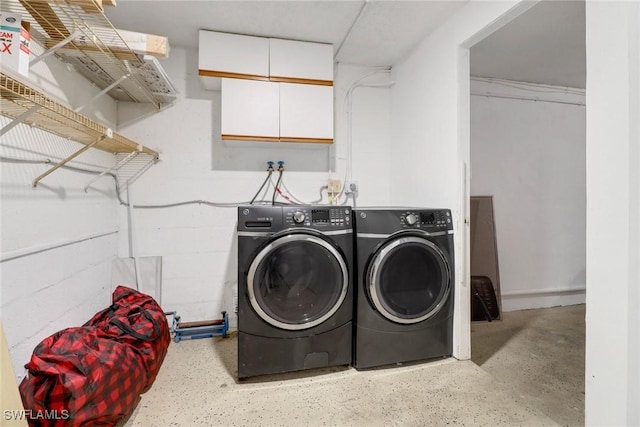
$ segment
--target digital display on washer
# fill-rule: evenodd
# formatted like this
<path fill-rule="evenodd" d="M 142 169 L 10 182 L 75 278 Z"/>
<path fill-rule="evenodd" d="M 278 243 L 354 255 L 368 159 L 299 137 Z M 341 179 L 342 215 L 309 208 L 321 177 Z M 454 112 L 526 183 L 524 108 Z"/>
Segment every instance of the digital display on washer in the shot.
<path fill-rule="evenodd" d="M 316 223 L 319 222 L 323 223 L 325 222 L 329 222 L 330 220 L 329 210 L 321 209 L 314 209 L 311 216 L 312 218 L 312 222 Z"/>
<path fill-rule="evenodd" d="M 430 224 L 434 222 L 435 222 L 435 216 L 433 212 L 428 212 L 426 213 L 420 213 L 420 217 L 421 223 Z"/>

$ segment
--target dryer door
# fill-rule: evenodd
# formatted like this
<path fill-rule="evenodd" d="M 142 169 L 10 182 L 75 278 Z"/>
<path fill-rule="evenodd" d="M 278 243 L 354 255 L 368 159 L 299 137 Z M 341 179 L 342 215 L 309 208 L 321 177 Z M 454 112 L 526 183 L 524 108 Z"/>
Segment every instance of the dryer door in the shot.
<path fill-rule="evenodd" d="M 278 238 L 261 250 L 250 265 L 247 284 L 250 303 L 258 315 L 269 324 L 287 330 L 298 330 L 310 328 L 327 320 L 339 309 L 347 294 L 349 277 L 346 264 L 340 253 L 331 244 L 316 236 L 305 234 L 292 234 Z"/>
<path fill-rule="evenodd" d="M 372 302 L 379 312 L 386 318 L 392 321 L 403 324 L 411 324 L 421 322 L 435 315 L 442 307 L 449 297 L 451 286 L 450 267 L 443 252 L 432 242 L 424 238 L 413 236 L 397 237 L 384 244 L 371 261 L 367 277 L 366 285 Z"/>

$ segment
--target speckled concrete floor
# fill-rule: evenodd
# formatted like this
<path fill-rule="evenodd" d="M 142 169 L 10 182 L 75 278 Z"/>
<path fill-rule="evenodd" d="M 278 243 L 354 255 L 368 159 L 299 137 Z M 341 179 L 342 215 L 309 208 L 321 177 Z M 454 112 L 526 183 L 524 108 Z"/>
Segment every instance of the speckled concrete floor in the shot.
<path fill-rule="evenodd" d="M 585 312 L 585 305 L 570 306 L 502 313 L 502 320 L 489 323 L 472 323 L 472 360 L 496 379 L 501 387 L 512 391 L 513 399 L 524 406 L 537 409 L 563 426 L 584 426 Z"/>
<path fill-rule="evenodd" d="M 574 392 L 565 393 L 564 385 L 581 370 L 561 359 L 584 343 L 584 330 L 581 341 L 573 335 L 575 331 L 560 331 L 556 325 L 566 323 L 561 314 L 534 311 L 505 314 L 503 320 L 486 324 L 473 324 L 474 357 L 482 367 L 472 362 L 449 359 L 362 371 L 341 367 L 259 377 L 240 382 L 236 380 L 236 351 L 237 341 L 235 337 L 193 340 L 172 344 L 153 388 L 145 394 L 126 426 L 182 426 L 195 425 L 218 426 L 390 426 L 439 426 L 450 425 L 473 426 L 542 426 L 575 425 L 580 422 L 581 404 L 576 400 L 562 401 Z M 570 420 L 555 413 L 559 406 L 576 408 L 577 417 Z M 553 353 L 542 340 L 548 335 L 548 342 L 560 347 Z M 528 388 L 520 389 L 522 378 L 528 378 Z M 577 319 L 581 315 L 570 309 L 571 316 Z M 510 343 L 514 340 L 523 342 L 515 346 Z M 546 382 L 556 377 L 560 378 L 552 383 Z"/>

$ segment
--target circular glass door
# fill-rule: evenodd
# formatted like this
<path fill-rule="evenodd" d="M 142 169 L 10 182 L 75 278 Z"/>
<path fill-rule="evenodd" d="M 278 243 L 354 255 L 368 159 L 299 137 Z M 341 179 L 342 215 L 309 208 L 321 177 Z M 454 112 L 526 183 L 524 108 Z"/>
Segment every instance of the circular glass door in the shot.
<path fill-rule="evenodd" d="M 250 303 L 258 315 L 267 322 L 282 329 L 297 330 L 313 327 L 325 321 L 338 310 L 346 296 L 349 285 L 347 267 L 340 253 L 329 243 L 315 236 L 303 234 L 293 234 L 284 236 L 270 243 L 258 253 L 250 266 L 248 274 L 248 290 Z"/>
<path fill-rule="evenodd" d="M 385 244 L 374 257 L 369 270 L 368 281 L 369 294 L 374 305 L 383 316 L 392 321 L 404 324 L 411 324 L 423 321 L 435 315 L 442 307 L 450 292 L 450 268 L 443 253 L 434 243 L 419 237 L 412 236 L 408 237 L 399 237 Z"/>

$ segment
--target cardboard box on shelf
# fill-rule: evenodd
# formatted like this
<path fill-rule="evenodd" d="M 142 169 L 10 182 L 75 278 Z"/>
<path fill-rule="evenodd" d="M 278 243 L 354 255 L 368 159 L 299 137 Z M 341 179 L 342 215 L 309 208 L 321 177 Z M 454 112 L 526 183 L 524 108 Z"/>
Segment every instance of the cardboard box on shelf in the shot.
<path fill-rule="evenodd" d="M 21 14 L 13 13 L 0 12 L 0 61 L 3 68 L 6 67 L 14 70 L 27 77 L 29 73 L 30 47 L 30 23 L 21 21 Z"/>
<path fill-rule="evenodd" d="M 131 53 L 138 55 L 150 55 L 160 58 L 168 58 L 169 54 L 169 43 L 167 37 L 117 29 L 116 32 L 99 27 L 93 27 L 89 30 L 99 35 L 99 43 L 92 39 L 85 36 L 81 36 L 74 40 L 75 48 L 63 47 L 62 51 L 75 51 L 76 48 L 84 51 L 97 50 L 97 44 L 106 46 L 113 55 L 117 58 L 126 60 L 130 58 Z M 50 40 L 45 43 L 45 48 L 50 48 L 54 46 L 55 40 Z"/>
<path fill-rule="evenodd" d="M 167 37 L 118 29 L 117 31 L 130 49 L 137 53 L 145 55 L 152 55 L 159 58 L 168 58 L 169 54 L 169 43 Z"/>

